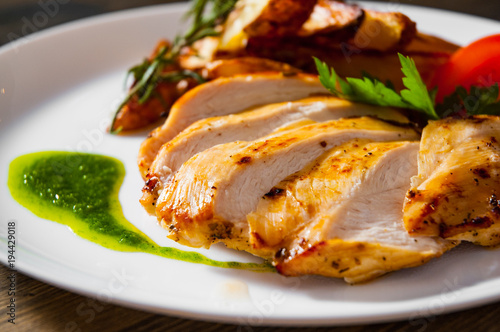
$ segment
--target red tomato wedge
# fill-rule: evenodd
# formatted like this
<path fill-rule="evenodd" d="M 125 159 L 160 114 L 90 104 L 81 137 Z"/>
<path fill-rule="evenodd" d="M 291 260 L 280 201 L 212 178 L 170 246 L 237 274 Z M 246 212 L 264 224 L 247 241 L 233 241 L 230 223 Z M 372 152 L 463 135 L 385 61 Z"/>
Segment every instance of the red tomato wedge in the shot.
<path fill-rule="evenodd" d="M 438 93 L 436 99 L 437 102 L 441 102 L 444 97 L 454 92 L 457 86 L 461 85 L 468 89 L 473 85 L 484 87 L 490 86 L 496 83 L 500 83 L 500 34 L 496 34 L 480 39 L 461 49 L 454 53 L 448 61 L 436 71 L 429 85 L 429 88 L 438 87 Z"/>

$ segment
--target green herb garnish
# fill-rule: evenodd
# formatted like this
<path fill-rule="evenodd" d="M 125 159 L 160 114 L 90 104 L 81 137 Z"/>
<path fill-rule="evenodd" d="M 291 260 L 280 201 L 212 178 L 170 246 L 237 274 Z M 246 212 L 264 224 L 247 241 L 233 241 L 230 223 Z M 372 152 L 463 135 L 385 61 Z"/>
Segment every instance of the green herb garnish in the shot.
<path fill-rule="evenodd" d="M 365 74 L 362 79 L 356 78 L 351 78 L 341 79 L 335 72 L 333 68 L 329 68 L 325 63 L 314 57 L 319 75 L 319 80 L 330 92 L 339 97 L 347 100 L 381 106 L 385 106 L 403 108 L 415 110 L 424 113 L 428 119 L 439 119 L 434 107 L 434 93 L 429 93 L 417 69 L 413 60 L 398 53 L 402 67 L 402 71 L 404 75 L 403 84 L 407 88 L 398 93 L 390 83 L 385 84 L 379 80 Z"/>
<path fill-rule="evenodd" d="M 438 89 L 428 90 L 411 58 L 398 54 L 404 76 L 403 83 L 406 88 L 398 93 L 389 82 L 385 84 L 367 74 L 363 74 L 363 78 L 350 78 L 342 79 L 335 73 L 334 69 L 329 67 L 318 59 L 314 58 L 319 75 L 320 82 L 334 95 L 347 100 L 380 106 L 404 108 L 417 111 L 425 115 L 428 120 L 434 120 L 451 116 L 458 117 L 465 117 L 482 114 L 489 115 L 500 115 L 500 91 L 498 83 L 488 87 L 471 86 L 469 90 L 461 86 L 456 87 L 455 92 L 444 98 L 443 102 L 437 105 L 434 100 Z"/>
<path fill-rule="evenodd" d="M 190 9 L 186 14 L 185 18 L 192 18 L 193 21 L 191 26 L 186 33 L 175 38 L 173 44 L 162 48 L 152 60 L 146 59 L 142 63 L 131 68 L 127 73 L 134 76 L 134 83 L 127 95 L 117 109 L 112 120 L 110 128 L 110 132 L 115 134 L 120 132 L 122 128 L 114 128 L 117 117 L 121 109 L 135 96 L 136 96 L 140 105 L 147 101 L 154 95 L 160 98 L 162 97 L 154 93 L 158 84 L 164 82 L 178 82 L 186 78 L 193 78 L 201 84 L 205 81 L 198 73 L 188 70 L 177 70 L 166 72 L 164 70 L 167 66 L 176 64 L 182 49 L 205 37 L 218 35 L 220 33 L 216 30 L 216 26 L 224 21 L 229 13 L 233 8 L 237 0 L 194 0 Z"/>
<path fill-rule="evenodd" d="M 454 115 L 459 115 L 468 116 L 481 114 L 494 115 L 500 115 L 499 88 L 498 82 L 489 87 L 483 87 L 471 86 L 469 90 L 461 86 L 458 86 L 455 91 L 444 99 L 442 103 L 436 106 L 436 109 L 442 118 Z"/>
<path fill-rule="evenodd" d="M 407 89 L 401 90 L 400 94 L 404 101 L 410 104 L 410 108 L 425 113 L 429 119 L 438 119 L 439 117 L 435 110 L 435 94 L 438 90 L 429 92 L 419 73 L 413 60 L 398 53 L 399 58 L 401 63 L 404 76 L 402 80 L 404 85 Z"/>

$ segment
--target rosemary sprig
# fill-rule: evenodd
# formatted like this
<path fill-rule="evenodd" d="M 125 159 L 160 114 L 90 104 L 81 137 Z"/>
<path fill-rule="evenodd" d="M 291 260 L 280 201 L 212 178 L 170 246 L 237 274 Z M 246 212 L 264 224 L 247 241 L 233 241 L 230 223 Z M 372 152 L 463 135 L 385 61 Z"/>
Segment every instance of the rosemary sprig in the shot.
<path fill-rule="evenodd" d="M 237 0 L 194 0 L 189 11 L 185 15 L 185 19 L 192 18 L 193 21 L 191 26 L 185 34 L 177 36 L 171 46 L 164 46 L 152 60 L 146 59 L 140 64 L 133 67 L 128 71 L 128 75 L 134 75 L 134 83 L 124 99 L 118 107 L 114 115 L 110 128 L 110 133 L 115 134 L 120 132 L 122 128 L 114 128 L 120 110 L 135 96 L 137 96 L 139 104 L 143 104 L 153 96 L 157 85 L 162 82 L 178 82 L 186 78 L 193 78 L 200 83 L 204 83 L 204 79 L 196 72 L 189 70 L 181 70 L 164 73 L 165 67 L 176 63 L 182 49 L 205 37 L 218 35 L 220 33 L 216 30 L 216 26 L 224 21 L 229 13 L 234 7 Z"/>

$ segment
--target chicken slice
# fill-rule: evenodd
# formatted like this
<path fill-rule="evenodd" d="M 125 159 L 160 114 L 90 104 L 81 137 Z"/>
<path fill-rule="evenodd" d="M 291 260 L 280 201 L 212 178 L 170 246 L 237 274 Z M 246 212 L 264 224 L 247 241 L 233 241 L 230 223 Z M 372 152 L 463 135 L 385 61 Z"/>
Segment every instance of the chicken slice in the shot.
<path fill-rule="evenodd" d="M 325 213 L 330 207 L 340 205 L 350 193 L 360 186 L 363 174 L 383 159 L 385 153 L 406 143 L 399 142 L 375 143 L 368 139 L 354 139 L 331 149 L 325 153 L 301 170 L 289 176 L 274 187 L 261 198 L 255 211 L 247 215 L 247 219 L 250 229 L 250 243 L 256 255 L 271 258 L 286 246 L 287 239 L 293 239 L 298 231 L 307 225 L 318 214 Z M 417 158 L 415 156 L 414 160 L 416 165 Z"/>
<path fill-rule="evenodd" d="M 343 119 L 308 125 L 295 129 L 272 134 L 251 142 L 241 141 L 217 145 L 194 156 L 185 163 L 166 185 L 158 200 L 156 214 L 162 225 L 171 231 L 170 238 L 193 247 L 208 247 L 215 242 L 223 241 L 230 247 L 245 250 L 248 246 L 248 226 L 245 215 L 255 210 L 259 201 L 274 185 L 287 176 L 301 169 L 329 149 L 354 138 L 366 138 L 380 141 L 411 140 L 418 139 L 418 135 L 412 128 L 399 126 L 369 117 Z"/>
<path fill-rule="evenodd" d="M 467 119 L 447 119 L 431 122 L 423 131 L 419 160 L 419 175 L 412 179 L 412 187 L 407 196 L 404 208 L 404 218 L 405 226 L 412 235 L 439 236 L 444 238 L 470 241 L 479 245 L 490 246 L 500 244 L 500 143 L 500 116 L 475 116 Z"/>
<path fill-rule="evenodd" d="M 351 283 L 366 281 L 391 271 L 420 265 L 450 249 L 456 243 L 435 237 L 412 238 L 404 228 L 402 208 L 405 194 L 410 185 L 410 178 L 417 173 L 418 142 L 370 142 L 357 140 L 348 142 L 331 150 L 304 169 L 281 182 L 271 192 L 280 194 L 265 197 L 260 203 L 256 211 L 248 216 L 250 227 L 252 244 L 268 257 L 274 252 L 274 263 L 281 274 L 292 275 L 314 274 L 342 278 Z"/>
<path fill-rule="evenodd" d="M 284 76 L 279 73 L 265 73 L 259 74 L 237 76 L 229 78 L 220 78 L 197 87 L 187 92 L 174 104 L 164 125 L 152 131 L 148 137 L 141 145 L 138 158 L 138 164 L 141 175 L 145 177 L 151 164 L 162 145 L 170 140 L 180 132 L 194 122 L 204 118 L 237 113 L 256 106 L 279 102 L 301 99 L 318 94 L 326 94 L 327 90 L 323 87 L 315 75 L 301 74 L 290 76 Z"/>
<path fill-rule="evenodd" d="M 286 102 L 268 105 L 254 110 L 232 115 L 203 119 L 191 125 L 170 141 L 164 144 L 155 159 L 147 176 L 148 179 L 144 188 L 141 203 L 150 213 L 154 213 L 155 202 L 163 186 L 174 173 L 180 168 L 182 164 L 194 155 L 215 145 L 239 140 L 248 141 L 257 139 L 270 133 L 281 127 L 287 128 L 293 122 L 295 126 L 299 120 L 308 119 L 318 122 L 322 122 L 346 117 L 372 115 L 384 119 L 403 123 L 408 122 L 407 118 L 394 109 L 377 107 L 354 103 L 331 96 L 311 97 L 293 102 Z"/>

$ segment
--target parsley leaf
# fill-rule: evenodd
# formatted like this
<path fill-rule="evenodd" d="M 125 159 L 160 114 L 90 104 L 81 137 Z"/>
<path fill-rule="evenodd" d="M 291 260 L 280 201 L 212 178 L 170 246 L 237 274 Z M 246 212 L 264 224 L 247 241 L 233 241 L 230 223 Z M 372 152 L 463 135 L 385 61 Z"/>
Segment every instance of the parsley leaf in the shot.
<path fill-rule="evenodd" d="M 365 103 L 383 106 L 389 106 L 405 108 L 407 107 L 407 105 L 398 93 L 394 89 L 389 88 L 380 81 L 376 79 L 372 79 L 365 77 L 362 79 L 347 78 L 348 83 L 350 84 L 353 91 L 355 92 L 357 101 Z"/>
<path fill-rule="evenodd" d="M 399 58 L 402 66 L 402 71 L 404 75 L 403 83 L 406 88 L 399 93 L 395 91 L 391 84 L 384 84 L 379 80 L 366 75 L 361 78 L 348 78 L 345 80 L 339 77 L 335 72 L 333 68 L 329 68 L 327 64 L 314 57 L 319 76 L 320 82 L 332 93 L 338 97 L 352 101 L 365 103 L 380 106 L 385 106 L 412 109 L 424 113 L 430 119 L 439 119 L 434 107 L 434 92 L 429 93 L 415 65 L 414 61 L 409 58 L 399 54 Z"/>
<path fill-rule="evenodd" d="M 404 75 L 403 79 L 403 83 L 406 88 L 400 92 L 403 99 L 413 107 L 410 108 L 423 112 L 431 119 L 438 119 L 439 117 L 436 112 L 434 106 L 434 98 L 430 94 L 418 71 L 414 62 L 411 58 L 398 54 L 402 67 L 402 71 Z"/>
<path fill-rule="evenodd" d="M 347 100 L 351 100 L 350 97 L 352 91 L 349 85 L 341 78 L 337 75 L 333 68 L 329 68 L 327 64 L 321 61 L 317 58 L 313 56 L 316 66 L 317 70 L 319 74 L 319 79 L 323 86 L 329 90 L 334 95 Z M 336 88 L 340 86 L 340 89 Z"/>

